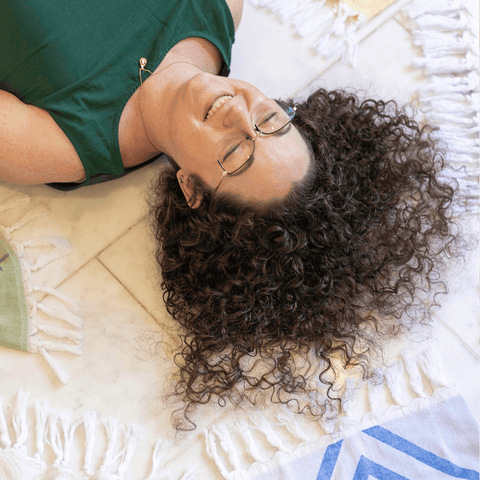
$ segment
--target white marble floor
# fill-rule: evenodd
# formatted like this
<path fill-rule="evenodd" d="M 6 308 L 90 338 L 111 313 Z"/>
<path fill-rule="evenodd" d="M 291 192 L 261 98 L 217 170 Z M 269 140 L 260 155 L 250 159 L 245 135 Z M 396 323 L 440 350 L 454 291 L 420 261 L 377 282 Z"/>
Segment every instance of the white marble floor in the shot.
<path fill-rule="evenodd" d="M 102 416 L 115 416 L 127 422 L 138 422 L 148 429 L 143 448 L 138 451 L 127 478 L 140 479 L 148 473 L 150 450 L 155 438 L 174 435 L 168 419 L 172 409 L 162 404 L 161 397 L 171 386 L 167 375 L 175 368 L 167 351 L 175 347 L 174 324 L 166 312 L 158 285 L 161 278 L 154 259 L 154 243 L 150 235 L 147 205 L 149 188 L 163 162 L 159 161 L 120 180 L 64 194 L 44 186 L 15 186 L 0 182 L 0 202 L 17 192 L 29 194 L 33 206 L 47 204 L 51 214 L 32 221 L 15 234 L 18 240 L 44 235 L 65 237 L 72 243 L 72 253 L 34 274 L 36 282 L 58 288 L 78 300 L 84 320 L 84 356 L 57 353 L 56 357 L 73 379 L 63 386 L 49 370 L 43 359 L 31 354 L 0 348 L 0 395 L 8 402 L 19 389 L 30 390 L 32 397 L 45 397 L 53 404 L 79 412 L 85 409 L 94 409 Z M 233 55 L 232 76 L 252 81 L 269 95 L 286 97 L 298 94 L 316 77 L 318 84 L 330 88 L 352 85 L 385 97 L 409 101 L 423 75 L 412 67 L 412 60 L 417 51 L 412 44 L 410 35 L 392 9 L 372 20 L 359 47 L 358 68 L 354 69 L 336 61 L 325 61 L 309 50 L 306 41 L 296 37 L 288 25 L 281 25 L 272 13 L 246 4 Z M 480 414 L 479 350 L 478 257 L 474 253 L 451 285 L 452 291 L 434 317 L 435 336 L 449 374 L 466 398 L 478 418 Z M 207 480 L 222 478 L 205 452 L 202 430 L 228 412 L 213 407 L 198 418 L 197 430 L 177 440 L 168 455 L 172 478 L 182 474 L 189 462 L 199 464 Z M 0 215 L 0 224 L 8 225 L 21 216 L 22 210 Z M 154 354 L 154 340 L 163 342 Z M 44 303 L 55 302 L 47 297 Z"/>

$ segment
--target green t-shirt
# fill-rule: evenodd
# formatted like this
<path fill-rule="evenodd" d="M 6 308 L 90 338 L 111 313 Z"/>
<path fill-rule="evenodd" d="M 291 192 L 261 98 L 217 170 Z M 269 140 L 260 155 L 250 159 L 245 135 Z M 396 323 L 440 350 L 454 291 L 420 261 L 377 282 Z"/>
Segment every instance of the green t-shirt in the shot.
<path fill-rule="evenodd" d="M 218 47 L 224 61 L 222 75 L 228 74 L 234 37 L 233 19 L 225 0 L 4 0 L 0 8 L 0 78 L 3 87 L 17 94 L 24 101 L 47 110 L 73 144 L 85 168 L 87 180 L 80 184 L 49 184 L 57 188 L 67 190 L 116 178 L 125 174 L 118 143 L 118 126 L 121 114 L 129 98 L 139 86 L 138 63 L 141 56 L 148 59 L 147 68 L 152 71 L 158 66 L 168 51 L 178 42 L 189 37 L 203 37 Z"/>

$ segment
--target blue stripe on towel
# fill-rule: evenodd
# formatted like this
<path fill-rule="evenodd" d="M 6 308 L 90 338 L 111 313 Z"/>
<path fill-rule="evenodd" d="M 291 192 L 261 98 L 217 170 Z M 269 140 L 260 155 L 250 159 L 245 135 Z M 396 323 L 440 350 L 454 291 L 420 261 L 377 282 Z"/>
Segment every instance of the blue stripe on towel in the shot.
<path fill-rule="evenodd" d="M 372 461 L 362 455 L 358 463 L 353 480 L 368 480 L 370 475 L 379 480 L 409 480 L 408 478 L 398 474 L 388 469 L 387 468 Z"/>
<path fill-rule="evenodd" d="M 470 480 L 479 480 L 479 473 L 473 470 L 462 468 L 434 454 L 383 428 L 379 426 L 376 426 L 362 431 L 376 439 L 412 457 L 430 467 L 455 478 Z"/>
<path fill-rule="evenodd" d="M 340 452 L 343 440 L 336 443 L 329 446 L 325 452 L 316 480 L 331 480 L 332 475 Z"/>

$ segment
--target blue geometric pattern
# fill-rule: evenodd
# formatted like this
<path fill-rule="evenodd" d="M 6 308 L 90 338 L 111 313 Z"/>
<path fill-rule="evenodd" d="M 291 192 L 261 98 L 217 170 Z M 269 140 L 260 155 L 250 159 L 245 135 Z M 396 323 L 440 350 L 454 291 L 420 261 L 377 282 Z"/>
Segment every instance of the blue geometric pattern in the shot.
<path fill-rule="evenodd" d="M 379 480 L 409 480 L 408 478 L 398 474 L 370 460 L 363 456 L 361 456 L 360 460 L 357 466 L 357 469 L 353 478 L 353 480 L 368 480 L 370 475 Z"/>
<path fill-rule="evenodd" d="M 438 471 L 455 478 L 469 480 L 480 480 L 479 473 L 473 470 L 462 468 L 447 460 L 438 456 L 379 426 L 376 426 L 365 430 L 362 432 L 373 438 L 401 452 Z M 358 463 L 354 476 L 351 480 L 367 480 L 371 476 L 379 480 L 411 480 L 376 463 L 362 455 Z M 316 480 L 331 480 L 339 457 L 343 441 L 342 439 L 338 442 L 331 445 L 326 449 Z"/>
<path fill-rule="evenodd" d="M 448 475 L 454 478 L 473 480 L 479 480 L 479 473 L 472 470 L 461 468 L 451 462 L 423 449 L 403 438 L 379 426 L 377 426 L 364 430 L 363 432 L 380 441 L 412 457 L 428 466 Z"/>
<path fill-rule="evenodd" d="M 338 457 L 340 453 L 341 447 L 343 440 L 336 443 L 329 446 L 326 451 L 323 458 L 316 480 L 330 480 L 332 476 Z"/>

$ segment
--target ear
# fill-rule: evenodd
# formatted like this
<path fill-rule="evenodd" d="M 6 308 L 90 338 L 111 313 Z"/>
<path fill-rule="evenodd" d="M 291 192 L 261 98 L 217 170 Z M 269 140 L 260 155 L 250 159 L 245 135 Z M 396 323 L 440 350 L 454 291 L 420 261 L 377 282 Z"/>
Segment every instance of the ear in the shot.
<path fill-rule="evenodd" d="M 190 208 L 195 209 L 199 207 L 203 197 L 201 193 L 197 193 L 195 201 L 193 203 L 194 193 L 195 188 L 193 180 L 186 173 L 183 169 L 179 169 L 177 173 L 177 179 L 188 204 Z"/>

